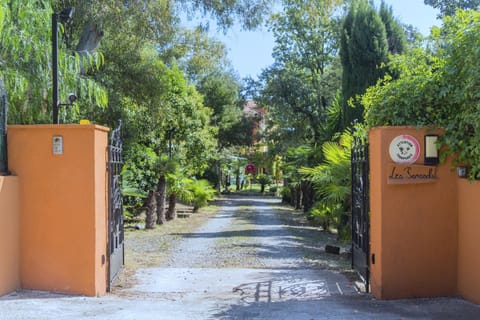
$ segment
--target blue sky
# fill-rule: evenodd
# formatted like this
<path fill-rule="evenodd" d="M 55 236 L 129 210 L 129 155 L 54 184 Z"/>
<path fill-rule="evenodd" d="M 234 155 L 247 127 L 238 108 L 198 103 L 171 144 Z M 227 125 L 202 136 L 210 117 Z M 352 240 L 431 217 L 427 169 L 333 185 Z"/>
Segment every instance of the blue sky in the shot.
<path fill-rule="evenodd" d="M 228 31 L 226 35 L 220 34 L 213 35 L 226 44 L 228 52 L 228 56 L 234 67 L 242 78 L 248 76 L 256 77 L 262 70 L 273 63 L 273 59 L 271 55 L 274 44 L 274 40 L 271 34 L 266 30 L 261 30 L 253 32 L 241 31 L 240 28 L 234 28 Z M 431 25 L 440 25 L 440 23 L 436 18 L 438 11 L 429 6 L 424 5 L 423 0 L 385 0 L 386 3 L 392 6 L 394 16 L 398 18 L 402 23 L 411 24 L 421 31 L 424 35 L 428 35 Z M 375 0 L 377 4 L 381 1 Z"/>

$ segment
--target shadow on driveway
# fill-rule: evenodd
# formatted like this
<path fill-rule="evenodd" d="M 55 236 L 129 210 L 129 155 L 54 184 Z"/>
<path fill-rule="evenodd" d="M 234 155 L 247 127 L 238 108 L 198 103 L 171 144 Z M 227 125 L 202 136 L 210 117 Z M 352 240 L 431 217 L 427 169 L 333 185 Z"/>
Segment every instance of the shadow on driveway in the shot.
<path fill-rule="evenodd" d="M 295 300 L 272 302 L 260 302 L 232 305 L 227 309 L 216 313 L 212 318 L 229 320 L 238 319 L 271 319 L 308 320 L 312 319 L 347 320 L 383 320 L 414 319 L 449 320 L 453 319 L 464 320 L 471 320 L 480 319 L 480 307 L 460 299 L 454 298 L 415 299 L 388 301 L 379 301 L 372 298 L 368 295 L 334 295 L 305 301 Z"/>

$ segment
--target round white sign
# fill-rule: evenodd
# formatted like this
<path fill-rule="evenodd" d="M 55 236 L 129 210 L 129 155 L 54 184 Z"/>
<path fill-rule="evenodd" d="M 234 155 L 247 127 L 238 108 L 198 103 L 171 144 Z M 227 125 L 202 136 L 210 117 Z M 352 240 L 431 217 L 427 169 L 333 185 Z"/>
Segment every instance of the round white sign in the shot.
<path fill-rule="evenodd" d="M 418 158 L 420 154 L 420 146 L 417 140 L 413 136 L 407 135 L 401 135 L 394 138 L 391 142 L 389 148 L 389 153 L 391 158 L 395 163 L 400 164 L 411 164 L 415 162 Z"/>

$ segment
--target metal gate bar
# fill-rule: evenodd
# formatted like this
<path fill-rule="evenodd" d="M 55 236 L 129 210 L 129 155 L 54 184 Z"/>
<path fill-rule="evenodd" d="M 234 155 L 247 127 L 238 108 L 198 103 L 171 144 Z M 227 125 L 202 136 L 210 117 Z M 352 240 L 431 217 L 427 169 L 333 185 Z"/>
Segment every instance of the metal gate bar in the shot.
<path fill-rule="evenodd" d="M 368 144 L 359 137 L 355 137 L 351 153 L 352 179 L 352 268 L 357 271 L 365 283 L 366 292 L 369 292 L 370 270 L 369 266 L 370 244 L 369 193 L 369 163 Z"/>
<path fill-rule="evenodd" d="M 8 103 L 7 94 L 4 81 L 0 75 L 0 175 L 5 175 L 9 173 L 8 170 L 7 144 L 7 127 L 8 107 Z"/>
<path fill-rule="evenodd" d="M 109 242 L 108 246 L 109 258 L 109 278 L 108 289 L 110 292 L 112 283 L 124 265 L 124 235 L 123 212 L 121 185 L 121 172 L 123 165 L 123 158 L 122 154 L 123 148 L 123 144 L 120 131 L 121 129 L 121 120 L 118 127 L 112 131 L 110 140 L 109 151 L 108 169 L 109 175 Z"/>

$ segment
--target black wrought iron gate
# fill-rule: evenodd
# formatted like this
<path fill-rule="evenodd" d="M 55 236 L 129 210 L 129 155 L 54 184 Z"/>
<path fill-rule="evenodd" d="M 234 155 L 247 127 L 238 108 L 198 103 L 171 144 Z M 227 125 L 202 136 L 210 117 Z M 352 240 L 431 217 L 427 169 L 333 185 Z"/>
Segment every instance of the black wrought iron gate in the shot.
<path fill-rule="evenodd" d="M 108 286 L 110 291 L 111 284 L 123 266 L 124 264 L 124 236 L 123 213 L 121 186 L 121 170 L 123 165 L 122 148 L 122 141 L 120 132 L 121 128 L 121 120 L 119 126 L 112 131 L 110 140 L 109 151 L 108 169 L 109 175 L 109 241 L 108 245 L 109 263 L 109 281 Z"/>
<path fill-rule="evenodd" d="M 7 94 L 4 81 L 0 75 L 0 175 L 8 174 L 8 168 L 7 145 L 7 125 L 8 103 Z"/>
<path fill-rule="evenodd" d="M 361 138 L 355 137 L 351 153 L 352 181 L 352 266 L 359 274 L 365 283 L 365 287 L 367 292 L 369 291 L 369 262 L 370 234 L 369 203 L 369 162 L 368 143 Z"/>

